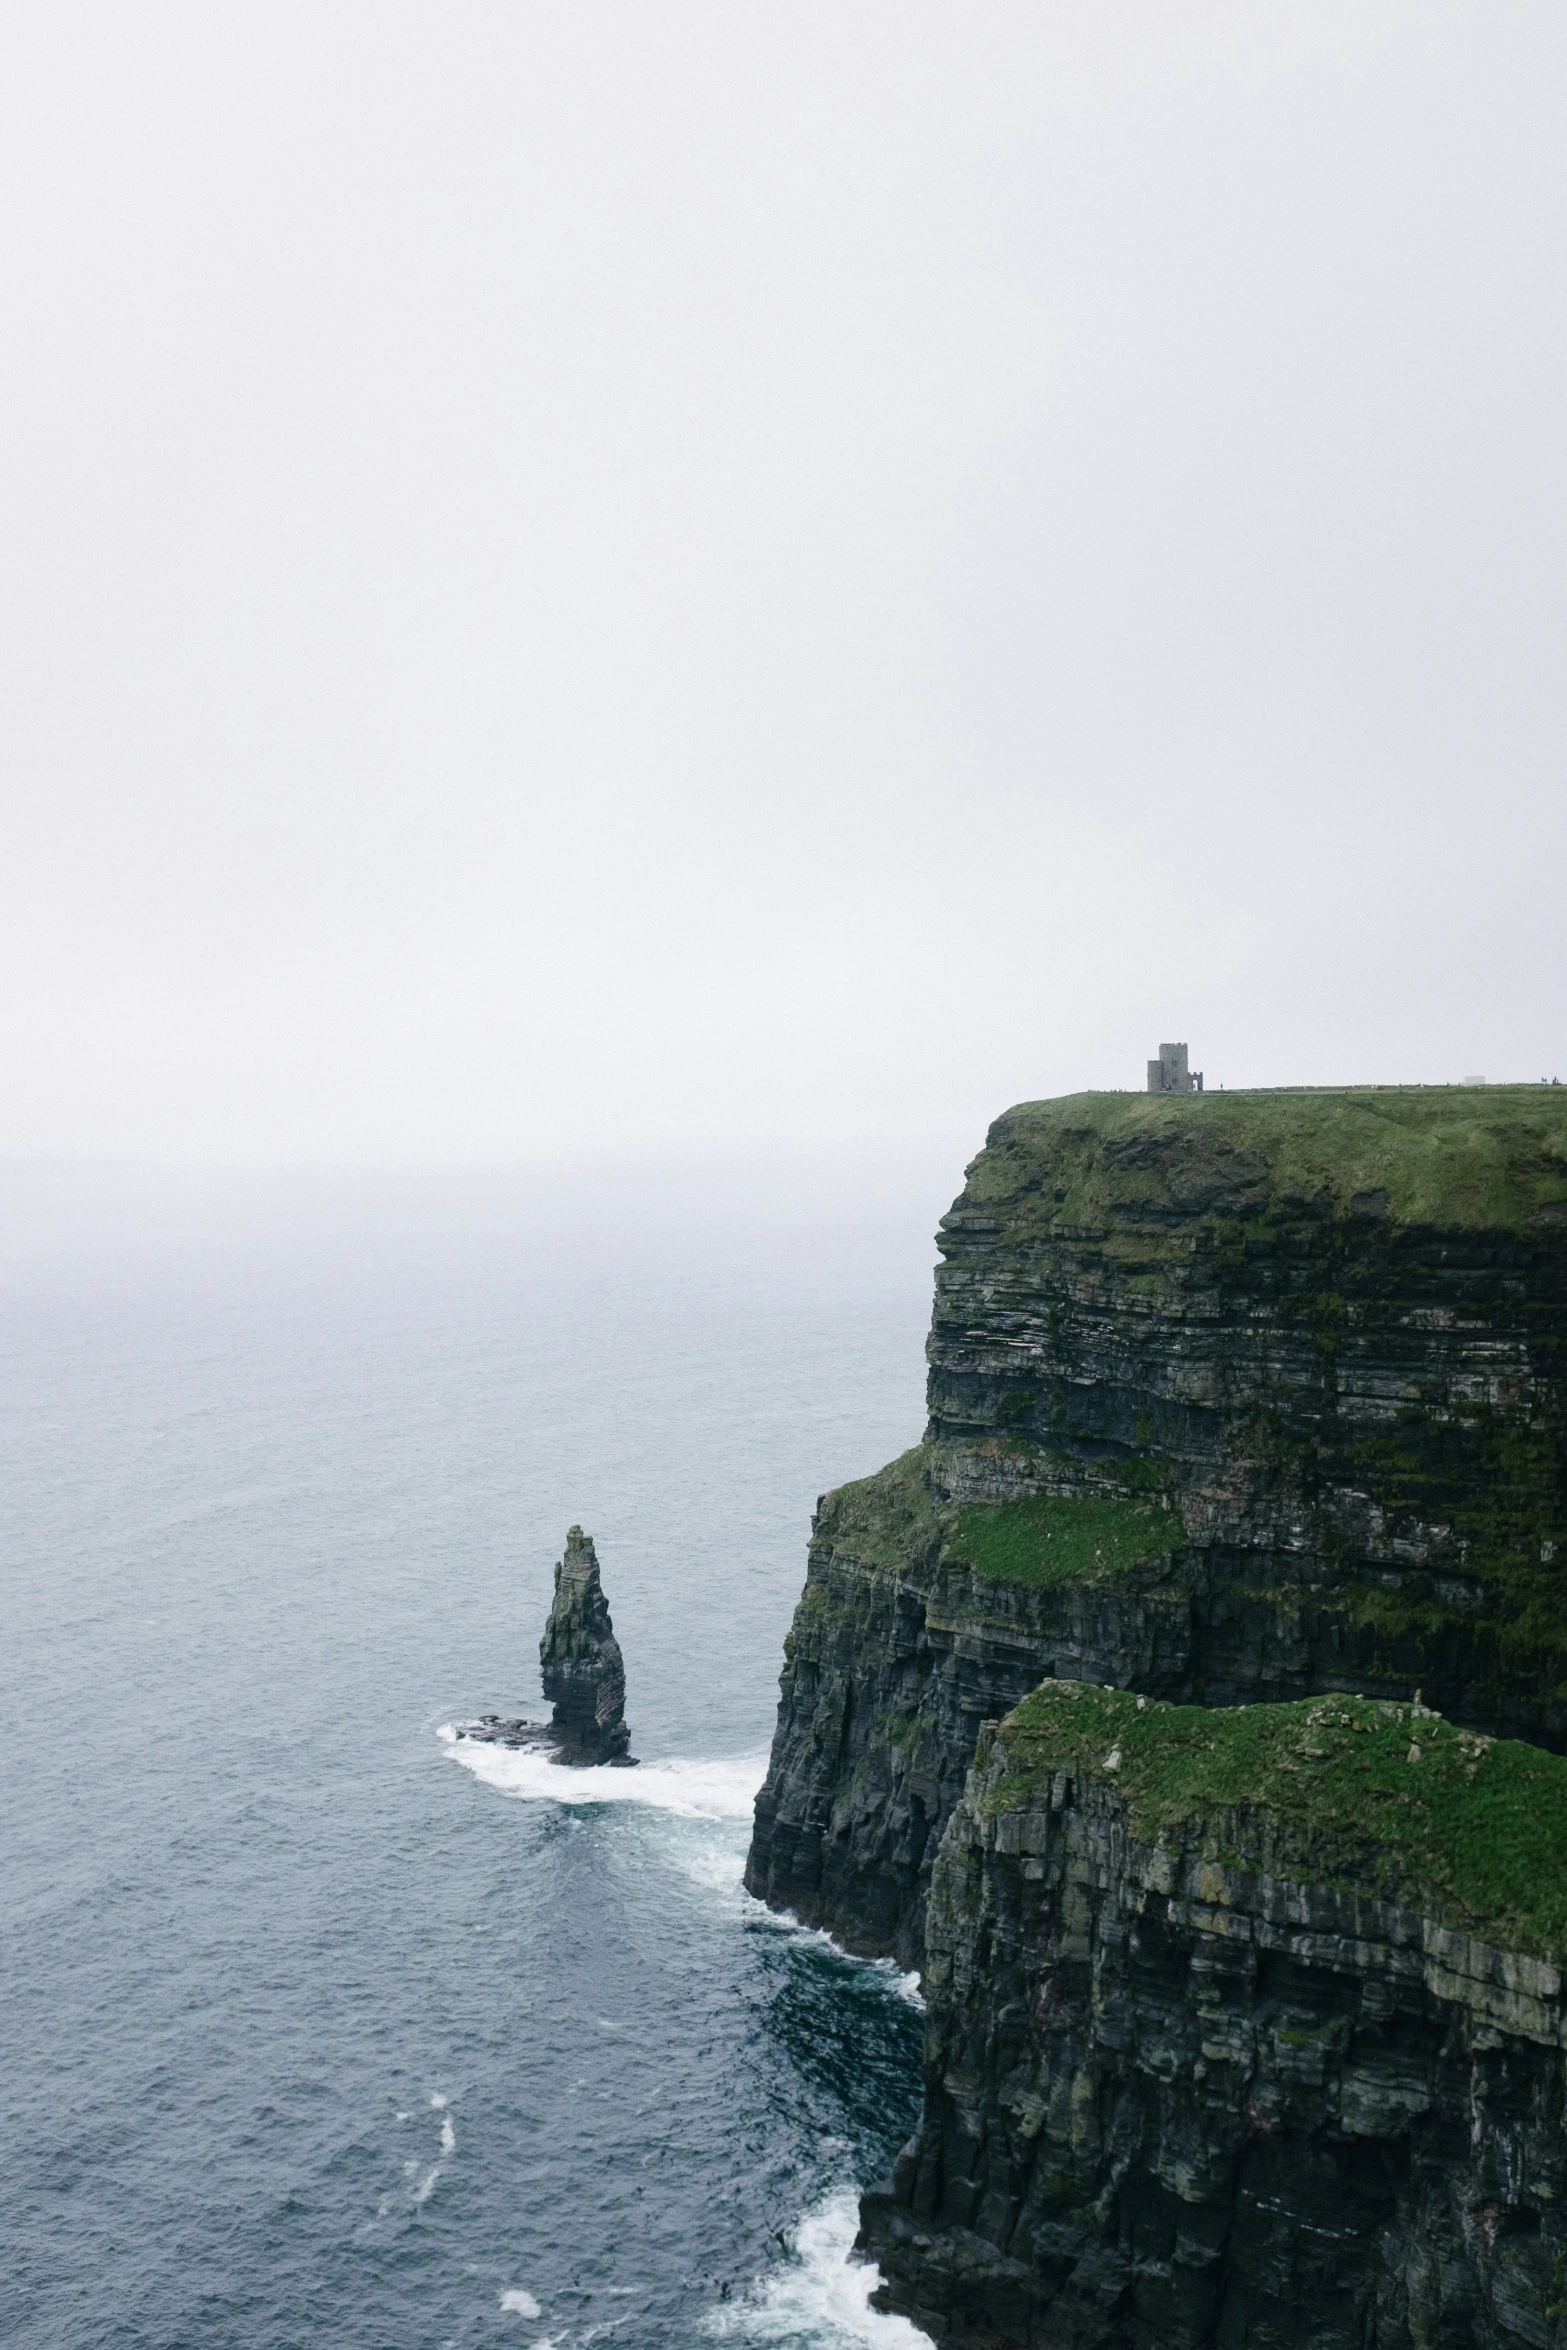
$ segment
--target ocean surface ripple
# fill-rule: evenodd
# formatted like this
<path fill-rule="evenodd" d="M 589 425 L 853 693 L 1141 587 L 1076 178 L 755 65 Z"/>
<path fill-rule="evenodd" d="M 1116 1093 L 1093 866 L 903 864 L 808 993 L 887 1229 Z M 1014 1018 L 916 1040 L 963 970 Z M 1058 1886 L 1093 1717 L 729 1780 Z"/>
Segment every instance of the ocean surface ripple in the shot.
<path fill-rule="evenodd" d="M 0 2339 L 149 2350 L 625 2345 L 770 2342 L 897 2349 L 921 2337 L 867 2308 L 870 2275 L 847 2259 L 857 2186 L 884 2168 L 915 2114 L 921 2024 L 912 1984 L 760 1909 L 738 1881 L 812 1502 L 825 1485 L 875 1466 L 915 1435 L 929 1254 L 905 1236 L 811 1234 L 577 1248 L 570 1261 L 448 1241 L 410 1253 L 285 1250 L 150 1256 L 7 1275 L 1 1396 L 7 1449 L 3 2005 L 12 2166 L 0 2252 Z M 454 1735 L 464 1717 L 537 1705 L 536 1646 L 566 1525 L 594 1532 L 627 1664 L 637 1771 L 582 1773 Z"/>

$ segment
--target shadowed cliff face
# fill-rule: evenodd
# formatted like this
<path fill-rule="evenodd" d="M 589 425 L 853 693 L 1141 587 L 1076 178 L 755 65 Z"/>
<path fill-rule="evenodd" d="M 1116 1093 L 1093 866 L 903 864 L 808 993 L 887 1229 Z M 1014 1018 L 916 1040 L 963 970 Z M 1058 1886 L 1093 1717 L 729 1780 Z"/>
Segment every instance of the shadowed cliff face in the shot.
<path fill-rule="evenodd" d="M 1024 1106 L 998 1121 L 941 1233 L 924 1443 L 818 1506 L 746 1876 L 749 1889 L 864 1950 L 924 1967 L 932 2021 L 921 2135 L 863 2215 L 895 2305 L 959 2345 L 1300 2344 L 1302 2350 L 1437 2350 L 1556 2341 L 1567 2312 L 1560 1957 L 1567 1923 L 1529 1896 L 1530 1880 L 1567 1885 L 1567 1847 L 1499 1879 L 1487 1856 L 1519 1854 L 1518 1823 L 1566 1814 L 1567 1602 L 1567 1096 L 1533 1088 L 1211 1096 L 1094 1096 Z M 1124 1756 L 1110 1733 L 1040 1774 L 1017 1764 L 1031 1707 L 1069 1682 L 1097 1707 L 1128 1709 Z M 1378 1769 L 1344 1808 L 1345 1752 Z"/>
<path fill-rule="evenodd" d="M 553 1605 L 540 1646 L 543 1692 L 554 1704 L 553 1726 L 562 1762 L 592 1764 L 615 1761 L 627 1755 L 630 1734 L 624 1720 L 625 1678 L 622 1658 L 603 1591 L 593 1542 L 578 1526 L 569 1529 L 564 1557 L 556 1566 Z"/>
<path fill-rule="evenodd" d="M 1169 1589 L 1170 1562 L 1156 1559 L 1112 1592 L 1081 1582 L 1053 1591 L 990 1578 L 944 1553 L 959 1519 L 931 1493 L 929 1453 L 921 1447 L 877 1478 L 827 1497 L 813 1527 L 806 1588 L 787 1639 L 778 1727 L 758 1810 L 746 1881 L 753 1892 L 830 1931 L 858 1953 L 894 1955 L 909 1969 L 921 1962 L 923 1901 L 940 1834 L 959 1797 L 981 1725 L 1006 1713 L 1049 1672 L 1076 1673 L 1099 1680 L 1130 1677 L 1149 1687 L 1182 1686 L 1189 1650 L 1186 1601 Z"/>
<path fill-rule="evenodd" d="M 806 1587 L 787 1646 L 777 1733 L 749 1865 L 751 1890 L 864 1948 L 918 1964 L 924 1885 L 979 1732 L 1051 1672 L 1217 1706 L 1342 1690 L 1428 1700 L 1450 1718 L 1561 1748 L 1567 1728 L 1567 1095 L 1501 1089 L 1194 1097 L 1091 1096 L 1021 1107 L 998 1121 L 941 1233 L 925 1446 L 877 1477 L 826 1498 L 813 1529 Z M 1128 1544 L 1030 1543 L 1030 1511 L 1044 1500 L 1127 1516 Z"/>
<path fill-rule="evenodd" d="M 1171 1722 L 1172 1769 L 1158 1719 L 1069 1684 L 1048 1686 L 986 1739 L 936 1866 L 927 1924 L 927 2084 L 921 2126 L 890 2181 L 865 2199 L 863 2240 L 889 2280 L 884 2299 L 951 2344 L 1066 2343 L 1080 2350 L 1250 2342 L 1350 2350 L 1552 2343 L 1567 2309 L 1567 2142 L 1561 2127 L 1567 2011 L 1556 1961 L 1485 1940 L 1498 1899 L 1508 1941 L 1561 1934 L 1567 1763 L 1457 1735 L 1426 1711 L 1346 1702 L 1267 1711 L 1268 1724 Z M 1216 1780 L 1211 1749 L 1239 1730 L 1267 1729 L 1279 1753 L 1273 1765 L 1240 1757 L 1260 1796 L 1193 1816 L 1183 1765 Z M 1318 1824 L 1296 1766 L 1316 1755 L 1328 1786 Z M 1333 1858 L 1370 1878 L 1360 1889 L 1317 1876 Z M 1556 1878 L 1543 1921 L 1531 1908 L 1531 1878 Z M 1383 1844 L 1354 1858 L 1358 1816 Z M 1140 1761 L 1142 1803 L 1116 1783 Z M 1422 1887 L 1417 1870 L 1434 1862 L 1448 1882 Z M 1460 1823 L 1450 1852 L 1442 1823 L 1450 1810 Z"/>

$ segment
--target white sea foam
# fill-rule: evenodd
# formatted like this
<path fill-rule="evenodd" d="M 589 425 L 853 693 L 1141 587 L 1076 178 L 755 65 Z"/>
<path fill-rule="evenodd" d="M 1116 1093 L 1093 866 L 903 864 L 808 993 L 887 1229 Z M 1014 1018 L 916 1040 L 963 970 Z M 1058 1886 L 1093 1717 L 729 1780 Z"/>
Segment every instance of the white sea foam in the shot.
<path fill-rule="evenodd" d="M 851 1957 L 854 1963 L 883 1978 L 887 1991 L 923 2013 L 925 2005 L 917 1972 L 904 1972 L 892 1958 L 865 1959 L 846 1952 L 825 1929 L 807 1926 L 790 1911 L 775 1911 L 748 1894 L 743 1894 L 748 1922 L 792 1936 L 799 1941 L 813 1942 L 841 1957 Z"/>
<path fill-rule="evenodd" d="M 502 2292 L 499 2298 L 501 2311 L 535 2321 L 541 2314 L 540 2305 L 534 2296 L 524 2288 L 512 2288 Z"/>
<path fill-rule="evenodd" d="M 885 1971 L 889 1978 L 888 1989 L 918 2012 L 925 2013 L 925 2003 L 917 1972 L 901 1970 L 893 1959 L 871 1962 L 879 1969 Z"/>
<path fill-rule="evenodd" d="M 423 2205 L 430 2197 L 456 2148 L 455 2127 L 449 2111 L 449 2100 L 445 2093 L 435 2092 L 429 2096 L 429 2104 L 441 2117 L 437 2159 L 417 2185 L 413 2199 L 416 2205 Z M 403 2166 L 406 2175 L 416 2175 L 418 2166 L 415 2161 L 406 2161 Z M 409 2117 L 399 2114 L 401 2120 Z"/>
<path fill-rule="evenodd" d="M 737 1837 L 732 1831 L 721 1838 L 712 1837 L 686 1844 L 674 1854 L 677 1865 L 690 1880 L 705 1890 L 733 1898 L 734 1905 L 749 1904 L 750 1897 L 744 1894 L 742 1884 L 746 1848 L 744 1836 Z"/>
<path fill-rule="evenodd" d="M 766 1772 L 766 1755 L 720 1760 L 674 1759 L 633 1769 L 575 1768 L 551 1762 L 536 1750 L 509 1748 L 461 1737 L 455 1725 L 446 1724 L 438 1732 L 448 1755 L 498 1791 L 521 1800 L 547 1800 L 569 1805 L 635 1805 L 679 1819 L 724 1824 L 729 1834 L 679 1838 L 669 1855 L 684 1874 L 707 1890 L 729 1897 L 748 1922 L 818 1944 L 840 1956 L 847 1955 L 826 1931 L 806 1926 L 790 1913 L 772 1910 L 743 1890 L 744 1842 L 733 1837 L 733 1828 L 752 1819 L 756 1792 Z M 918 1975 L 903 1972 L 892 1959 L 857 1961 L 884 1977 L 889 1993 L 923 2011 Z"/>
<path fill-rule="evenodd" d="M 499 1792 L 524 1800 L 548 1800 L 567 1805 L 636 1804 L 687 1818 L 750 1819 L 766 1766 L 766 1755 L 716 1761 L 676 1759 L 630 1768 L 574 1768 L 551 1761 L 534 1749 L 506 1747 L 460 1737 L 455 1725 L 447 1724 L 438 1731 L 449 1755 Z"/>
<path fill-rule="evenodd" d="M 761 2278 L 741 2303 L 709 2312 L 703 2328 L 712 2337 L 760 2343 L 787 2342 L 810 2346 L 816 2350 L 929 2350 L 928 2338 L 906 2319 L 872 2310 L 868 2302 L 881 2277 L 874 2265 L 849 2258 L 859 2219 L 854 2193 L 841 2189 L 801 2221 L 790 2237 L 791 2256 L 785 2265 Z"/>

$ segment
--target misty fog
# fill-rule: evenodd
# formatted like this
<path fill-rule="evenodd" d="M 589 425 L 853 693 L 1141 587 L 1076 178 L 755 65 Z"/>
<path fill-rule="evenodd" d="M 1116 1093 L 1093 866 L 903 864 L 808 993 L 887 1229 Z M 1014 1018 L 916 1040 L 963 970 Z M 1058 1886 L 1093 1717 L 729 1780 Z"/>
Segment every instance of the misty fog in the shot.
<path fill-rule="evenodd" d="M 1567 17 L 1555 6 L 1418 0 L 840 5 L 100 5 L 22 0 L 0 24 L 5 718 L 0 1155 L 33 1165 L 354 1169 L 782 1161 L 958 1169 L 1008 1101 L 1089 1086 L 1135 1086 L 1161 1038 L 1187 1036 L 1210 1085 L 1536 1077 L 1561 1071 Z"/>

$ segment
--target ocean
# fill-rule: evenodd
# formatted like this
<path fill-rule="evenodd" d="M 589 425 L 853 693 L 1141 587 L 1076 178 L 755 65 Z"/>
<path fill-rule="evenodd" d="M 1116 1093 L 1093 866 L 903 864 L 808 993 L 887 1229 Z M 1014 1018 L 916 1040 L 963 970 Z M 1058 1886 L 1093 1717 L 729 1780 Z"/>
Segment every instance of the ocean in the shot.
<path fill-rule="evenodd" d="M 918 1439 L 931 1219 L 858 1229 L 594 1218 L 590 1207 L 560 1234 L 451 1217 L 408 1232 L 374 1224 L 119 1240 L 11 1263 L 0 1281 L 0 1408 L 5 1428 L 1 2059 L 7 2113 L 0 2340 L 101 2350 L 459 2350 L 459 2346 L 916 2345 L 923 2337 L 867 2308 L 868 2272 L 847 2260 L 858 2187 L 885 2169 L 917 2112 L 921 2016 L 913 1983 L 759 1908 L 739 1880 L 815 1496 Z M 462 1718 L 538 1707 L 537 1646 L 566 1529 L 593 1534 L 625 1659 L 636 1771 L 583 1773 L 452 1739 Z"/>

